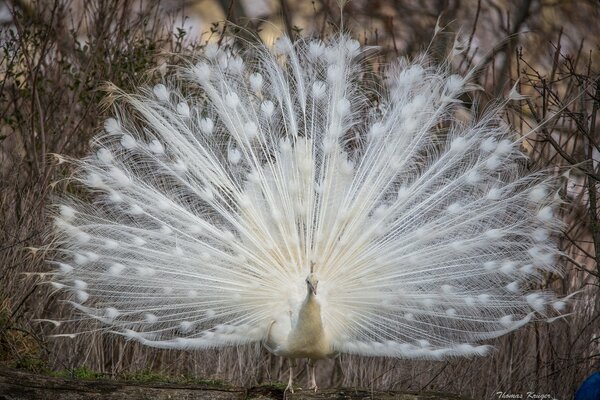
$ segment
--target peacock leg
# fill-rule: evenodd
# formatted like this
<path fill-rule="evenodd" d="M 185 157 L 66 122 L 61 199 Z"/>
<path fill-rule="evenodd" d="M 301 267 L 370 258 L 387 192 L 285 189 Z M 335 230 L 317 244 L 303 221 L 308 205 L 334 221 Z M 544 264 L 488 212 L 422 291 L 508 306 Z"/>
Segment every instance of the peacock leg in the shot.
<path fill-rule="evenodd" d="M 290 359 L 288 359 L 289 363 L 289 377 L 288 384 L 284 392 L 284 393 L 289 390 L 292 393 L 294 393 L 293 386 L 293 361 L 290 357 Z"/>
<path fill-rule="evenodd" d="M 313 388 L 316 393 L 318 389 L 318 387 L 316 381 L 316 377 L 315 373 L 316 367 L 316 363 L 313 359 L 309 359 L 308 364 L 308 368 L 310 377 L 309 390 L 313 390 Z"/>

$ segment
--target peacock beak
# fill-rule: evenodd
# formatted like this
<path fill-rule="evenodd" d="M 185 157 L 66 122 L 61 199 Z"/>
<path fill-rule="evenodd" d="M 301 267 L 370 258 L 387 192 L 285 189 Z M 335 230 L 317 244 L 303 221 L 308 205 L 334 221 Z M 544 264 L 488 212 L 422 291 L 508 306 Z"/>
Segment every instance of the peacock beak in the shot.
<path fill-rule="evenodd" d="M 310 289 L 312 293 L 312 294 L 316 296 L 317 294 L 317 288 L 315 284 L 313 287 L 312 283 L 310 286 L 309 284 L 310 288 Z"/>

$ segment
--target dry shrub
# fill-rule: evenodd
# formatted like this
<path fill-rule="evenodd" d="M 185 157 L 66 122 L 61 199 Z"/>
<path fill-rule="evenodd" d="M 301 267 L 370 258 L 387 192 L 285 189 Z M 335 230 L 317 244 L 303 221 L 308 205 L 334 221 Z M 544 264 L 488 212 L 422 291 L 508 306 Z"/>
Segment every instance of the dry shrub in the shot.
<path fill-rule="evenodd" d="M 472 1 L 406 2 L 356 0 L 346 5 L 344 24 L 365 44 L 382 46 L 373 63 L 382 63 L 401 54 L 414 54 L 429 46 L 436 25 L 462 28 L 465 53 L 455 61 L 456 70 L 479 67 L 478 81 L 487 91 L 478 99 L 483 106 L 497 95 L 505 95 L 518 79 L 517 89 L 529 98 L 510 104 L 506 116 L 521 135 L 528 135 L 525 147 L 532 157 L 532 168 L 549 168 L 560 174 L 570 171 L 561 190 L 565 235 L 559 240 L 564 253 L 565 276 L 546 275 L 543 286 L 562 294 L 577 293 L 572 316 L 549 324 L 535 324 L 493 342 L 497 350 L 488 358 L 439 362 L 392 360 L 344 356 L 319 364 L 320 384 L 410 390 L 435 389 L 459 393 L 478 398 L 490 398 L 497 392 L 516 393 L 537 392 L 567 399 L 587 374 L 600 366 L 598 362 L 600 225 L 597 213 L 600 151 L 598 49 L 598 6 L 591 3 L 544 4 L 533 0 L 514 3 Z M 48 335 L 70 329 L 34 321 L 40 318 L 73 318 L 72 312 L 51 292 L 38 272 L 52 270 L 43 260 L 48 205 L 55 191 L 73 190 L 64 184 L 71 171 L 60 155 L 82 156 L 107 111 L 102 102 L 102 83 L 109 81 L 126 90 L 159 78 L 166 64 L 177 64 L 179 55 L 190 55 L 202 42 L 187 41 L 184 29 L 177 29 L 177 15 L 149 3 L 112 0 L 78 3 L 65 0 L 10 1 L 11 16 L 0 33 L 0 266 L 0 360 L 8 364 L 37 370 L 85 367 L 109 376 L 150 370 L 164 374 L 216 378 L 247 385 L 286 379 L 286 365 L 257 346 L 215 351 L 190 352 L 153 349 L 96 332 L 70 339 L 50 339 Z M 281 9 L 261 17 L 295 36 L 300 32 L 322 37 L 339 28 L 341 12 L 333 0 L 300 4 L 280 0 Z M 269 23 L 245 19 L 244 8 L 238 2 L 220 1 L 223 15 L 268 39 Z M 430 47 L 433 57 L 443 57 L 456 36 L 440 32 Z M 213 24 L 205 37 L 221 34 L 223 25 Z"/>

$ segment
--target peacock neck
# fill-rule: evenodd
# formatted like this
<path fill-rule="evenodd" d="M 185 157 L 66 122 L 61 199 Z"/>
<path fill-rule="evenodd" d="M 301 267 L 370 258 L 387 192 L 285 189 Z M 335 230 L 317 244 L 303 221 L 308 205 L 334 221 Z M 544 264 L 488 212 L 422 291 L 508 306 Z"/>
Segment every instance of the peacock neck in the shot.
<path fill-rule="evenodd" d="M 321 306 L 317 297 L 313 291 L 309 289 L 305 298 L 298 311 L 297 318 L 288 335 L 285 347 L 285 352 L 286 356 L 294 358 L 303 357 L 305 358 L 318 359 L 324 358 L 331 354 L 331 348 L 324 329 L 321 314 Z"/>
<path fill-rule="evenodd" d="M 305 298 L 299 311 L 298 318 L 296 325 L 296 329 L 302 329 L 309 327 L 315 330 L 322 330 L 321 309 L 320 304 L 318 300 L 316 295 L 308 288 L 307 293 Z"/>

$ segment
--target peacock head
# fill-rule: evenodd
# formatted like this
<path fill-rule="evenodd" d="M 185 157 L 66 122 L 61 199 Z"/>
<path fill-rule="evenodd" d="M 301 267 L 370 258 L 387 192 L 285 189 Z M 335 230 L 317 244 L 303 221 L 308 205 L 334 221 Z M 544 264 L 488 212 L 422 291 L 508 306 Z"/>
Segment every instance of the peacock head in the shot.
<path fill-rule="evenodd" d="M 312 295 L 317 295 L 317 291 L 318 279 L 315 273 L 311 272 L 307 277 L 306 280 L 307 288 L 309 293 L 312 293 Z"/>

